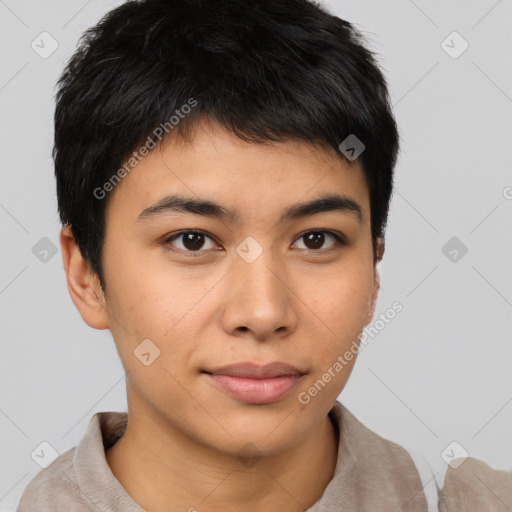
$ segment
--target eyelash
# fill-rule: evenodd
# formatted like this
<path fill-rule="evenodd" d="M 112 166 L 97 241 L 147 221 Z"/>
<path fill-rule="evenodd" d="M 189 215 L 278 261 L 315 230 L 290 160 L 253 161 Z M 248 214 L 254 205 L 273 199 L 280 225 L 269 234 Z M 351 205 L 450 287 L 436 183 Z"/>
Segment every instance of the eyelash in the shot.
<path fill-rule="evenodd" d="M 298 249 L 302 251 L 308 250 L 313 253 L 320 253 L 329 252 L 343 246 L 347 245 L 343 235 L 337 233 L 331 230 L 323 229 L 315 229 L 304 232 L 298 236 L 296 240 L 298 240 L 312 233 L 318 234 L 319 233 L 330 235 L 335 239 L 336 243 L 328 249 Z M 164 244 L 167 245 L 181 236 L 190 233 L 201 234 L 215 242 L 213 237 L 206 232 L 199 229 L 183 230 L 171 235 L 164 240 Z M 168 249 L 174 252 L 179 252 L 187 254 L 187 256 L 196 257 L 200 256 L 204 253 L 208 252 L 210 250 L 201 250 L 195 251 L 179 249 Z"/>

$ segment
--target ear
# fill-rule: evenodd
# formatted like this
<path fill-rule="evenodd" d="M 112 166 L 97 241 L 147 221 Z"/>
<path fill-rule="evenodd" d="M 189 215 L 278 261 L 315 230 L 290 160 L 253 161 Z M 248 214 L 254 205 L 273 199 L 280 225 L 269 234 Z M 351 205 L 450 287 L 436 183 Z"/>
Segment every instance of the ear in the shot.
<path fill-rule="evenodd" d="M 376 304 L 377 299 L 380 288 L 380 277 L 377 265 L 382 259 L 385 250 L 385 246 L 383 238 L 377 238 L 376 256 L 373 269 L 374 273 L 374 282 L 372 295 L 371 299 L 371 303 L 369 309 L 366 321 L 365 326 L 370 323 L 374 315 Z"/>
<path fill-rule="evenodd" d="M 61 229 L 60 236 L 60 242 L 64 268 L 66 275 L 67 285 L 70 296 L 73 302 L 81 315 L 83 320 L 91 327 L 98 329 L 106 329 L 109 327 L 107 310 L 105 297 L 98 278 L 96 274 L 92 269 L 89 262 L 84 260 L 74 239 L 70 226 L 65 226 Z"/>

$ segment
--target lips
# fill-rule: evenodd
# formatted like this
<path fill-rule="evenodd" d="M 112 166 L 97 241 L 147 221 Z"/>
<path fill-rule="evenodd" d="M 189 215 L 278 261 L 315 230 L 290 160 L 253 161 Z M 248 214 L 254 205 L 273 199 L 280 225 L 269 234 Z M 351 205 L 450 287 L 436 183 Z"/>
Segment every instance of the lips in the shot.
<path fill-rule="evenodd" d="M 255 404 L 267 404 L 275 402 L 286 396 L 294 389 L 305 374 L 293 366 L 280 362 L 274 362 L 261 366 L 251 363 L 242 363 L 226 366 L 209 371 L 205 371 L 210 382 L 215 388 L 223 391 L 240 402 Z"/>
<path fill-rule="evenodd" d="M 301 376 L 305 374 L 293 366 L 280 362 L 273 362 L 262 366 L 248 362 L 246 363 L 239 363 L 226 366 L 206 372 L 215 375 L 222 375 L 238 377 L 244 377 L 254 379 L 265 379 L 286 376 Z"/>

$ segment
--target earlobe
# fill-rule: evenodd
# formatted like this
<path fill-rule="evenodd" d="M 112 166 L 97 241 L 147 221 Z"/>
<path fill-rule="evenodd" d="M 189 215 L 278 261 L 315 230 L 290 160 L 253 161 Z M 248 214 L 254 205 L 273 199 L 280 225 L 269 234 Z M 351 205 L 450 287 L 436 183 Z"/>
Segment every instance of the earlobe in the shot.
<path fill-rule="evenodd" d="M 368 311 L 367 320 L 365 325 L 368 325 L 371 321 L 374 315 L 378 294 L 380 287 L 380 279 L 379 274 L 377 269 L 375 268 L 374 272 L 375 274 L 374 286 L 371 301 L 371 305 Z"/>
<path fill-rule="evenodd" d="M 374 283 L 372 295 L 371 300 L 371 304 L 368 311 L 367 320 L 365 325 L 368 325 L 372 319 L 374 315 L 377 300 L 380 287 L 380 275 L 378 270 L 377 265 L 382 259 L 384 252 L 384 242 L 382 238 L 378 238 L 377 241 L 376 255 L 374 267 Z"/>
<path fill-rule="evenodd" d="M 376 263 L 380 262 L 382 259 L 384 254 L 385 248 L 385 243 L 383 238 L 379 237 L 377 240 L 376 253 Z"/>
<path fill-rule="evenodd" d="M 89 326 L 98 329 L 107 329 L 109 326 L 105 297 L 97 276 L 91 267 L 89 262 L 84 260 L 74 239 L 70 226 L 65 226 L 61 229 L 60 236 L 60 242 L 64 268 L 66 275 L 67 285 L 70 296 L 83 319 Z"/>

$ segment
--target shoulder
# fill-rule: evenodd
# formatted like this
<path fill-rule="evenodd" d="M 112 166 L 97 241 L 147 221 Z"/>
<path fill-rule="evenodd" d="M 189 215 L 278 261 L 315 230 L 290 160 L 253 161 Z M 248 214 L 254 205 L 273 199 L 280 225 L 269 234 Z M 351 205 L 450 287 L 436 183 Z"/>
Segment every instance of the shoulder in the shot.
<path fill-rule="evenodd" d="M 423 484 L 414 462 L 408 451 L 400 445 L 382 437 L 364 425 L 344 406 L 337 401 L 331 412 L 332 417 L 340 429 L 340 447 L 342 451 L 339 455 L 340 467 L 344 474 L 344 482 L 350 483 L 351 493 L 357 497 L 358 505 L 361 510 L 401 510 L 405 512 L 424 512 L 428 506 L 423 489 Z"/>
<path fill-rule="evenodd" d="M 85 506 L 81 509 L 76 508 L 76 504 L 82 502 L 73 466 L 73 460 L 76 449 L 75 447 L 62 454 L 46 468 L 41 470 L 28 484 L 22 494 L 17 510 L 17 512 L 43 512 L 71 510 L 89 510 Z"/>
<path fill-rule="evenodd" d="M 112 474 L 105 458 L 105 449 L 115 443 L 119 437 L 123 435 L 126 425 L 127 413 L 101 412 L 95 414 L 90 420 L 86 430 L 79 444 L 62 454 L 47 467 L 39 472 L 29 483 L 23 492 L 16 512 L 62 512 L 71 510 L 81 512 L 98 510 L 98 504 L 120 500 L 128 503 L 124 509 L 136 510 L 119 483 Z"/>
<path fill-rule="evenodd" d="M 448 467 L 440 497 L 440 512 L 461 512 L 469 510 L 484 510 L 488 512 L 498 512 L 512 510 L 512 472 L 509 472 L 493 469 L 482 461 L 472 458 L 468 458 L 457 467 Z"/>
<path fill-rule="evenodd" d="M 382 437 L 359 421 L 345 406 L 337 402 L 332 412 L 339 417 L 338 421 L 341 427 L 342 437 L 348 451 L 357 456 L 358 463 L 370 462 L 381 469 L 392 469 L 396 471 L 403 471 L 407 473 L 412 469 L 414 470 L 414 463 L 409 453 L 405 448 L 398 444 Z"/>

